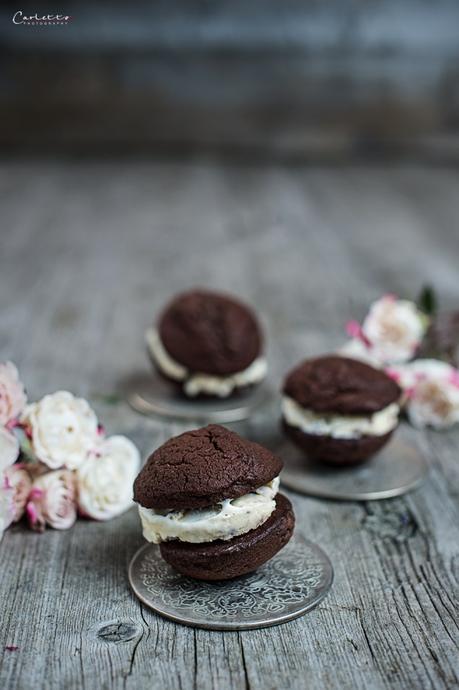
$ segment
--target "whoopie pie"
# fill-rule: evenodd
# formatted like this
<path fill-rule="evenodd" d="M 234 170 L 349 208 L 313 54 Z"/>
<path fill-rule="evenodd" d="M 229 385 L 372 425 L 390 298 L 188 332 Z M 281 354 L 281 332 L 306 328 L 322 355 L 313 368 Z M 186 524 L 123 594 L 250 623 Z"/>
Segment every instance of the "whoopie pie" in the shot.
<path fill-rule="evenodd" d="M 148 541 L 159 544 L 162 558 L 184 575 L 203 580 L 223 580 L 233 578 L 253 571 L 270 559 L 290 540 L 294 527 L 294 514 L 289 500 L 278 492 L 282 461 L 265 448 L 219 425 L 211 425 L 184 433 L 167 441 L 150 456 L 134 483 L 134 499 L 137 503 L 145 537 Z"/>
<path fill-rule="evenodd" d="M 387 442 L 398 424 L 400 408 L 399 402 L 401 391 L 397 383 L 382 371 L 360 361 L 334 355 L 305 360 L 288 373 L 283 388 L 282 411 L 284 428 L 292 439 L 310 458 L 336 465 L 350 465 L 362 462 L 381 449 Z"/>
<path fill-rule="evenodd" d="M 254 312 L 246 305 L 231 296 L 207 290 L 193 290 L 178 295 L 167 305 L 160 316 L 156 326 L 148 329 L 146 335 L 147 345 L 152 361 L 163 376 L 180 384 L 183 391 L 188 397 L 207 396 L 224 398 L 243 388 L 259 383 L 266 375 L 267 363 L 263 353 L 263 340 L 261 330 Z"/>

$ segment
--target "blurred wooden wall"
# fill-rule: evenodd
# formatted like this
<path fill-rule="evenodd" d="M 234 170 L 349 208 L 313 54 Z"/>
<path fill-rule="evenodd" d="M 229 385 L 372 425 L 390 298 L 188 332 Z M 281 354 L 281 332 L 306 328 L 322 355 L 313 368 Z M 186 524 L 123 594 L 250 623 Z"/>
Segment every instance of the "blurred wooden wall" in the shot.
<path fill-rule="evenodd" d="M 367 0 L 363 1 L 343 0 L 141 0 L 137 2 L 89 2 L 55 3 L 2 3 L 0 10 L 0 104 L 1 112 L 0 145 L 3 152 L 89 153 L 207 151 L 324 159 L 373 154 L 459 159 L 459 2 L 455 0 Z M 19 8 L 26 13 L 57 11 L 73 16 L 70 25 L 59 27 L 25 27 L 12 24 L 12 14 Z"/>

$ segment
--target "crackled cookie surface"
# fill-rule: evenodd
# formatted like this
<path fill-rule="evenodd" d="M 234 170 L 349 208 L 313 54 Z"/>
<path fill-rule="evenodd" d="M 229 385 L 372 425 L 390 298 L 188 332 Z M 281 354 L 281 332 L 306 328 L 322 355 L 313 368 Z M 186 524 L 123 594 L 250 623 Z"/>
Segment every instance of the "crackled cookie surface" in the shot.
<path fill-rule="evenodd" d="M 209 425 L 203 428 L 187 432 L 171 439 L 154 451 L 134 483 L 134 500 L 146 508 L 182 510 L 207 507 L 229 498 L 238 498 L 266 484 L 278 476 L 282 467 L 282 461 L 267 449 L 256 443 L 249 441 L 220 425 Z"/>
<path fill-rule="evenodd" d="M 283 390 L 284 394 L 298 403 L 301 407 L 320 413 L 332 413 L 344 415 L 369 414 L 379 411 L 392 403 L 397 402 L 400 396 L 400 389 L 396 382 L 387 376 L 382 370 L 376 369 L 363 362 L 340 356 L 330 355 L 307 360 L 296 367 L 287 375 Z"/>

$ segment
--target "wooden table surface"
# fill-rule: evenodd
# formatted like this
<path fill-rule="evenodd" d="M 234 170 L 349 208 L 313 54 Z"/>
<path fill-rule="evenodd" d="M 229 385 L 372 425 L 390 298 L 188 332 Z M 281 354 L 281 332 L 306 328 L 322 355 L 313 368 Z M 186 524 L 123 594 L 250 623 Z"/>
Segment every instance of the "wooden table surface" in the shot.
<path fill-rule="evenodd" d="M 459 172 L 411 167 L 315 169 L 166 162 L 86 162 L 1 163 L 0 172 L 2 218 L 0 262 L 0 360 L 11 358 L 19 367 L 31 400 L 61 388 L 89 398 L 110 433 L 127 433 L 145 455 L 184 426 L 138 416 L 116 394 L 123 379 L 135 371 L 148 370 L 142 332 L 172 292 L 198 283 L 239 293 L 259 308 L 268 337 L 272 386 L 278 386 L 284 371 L 300 358 L 339 346 L 346 319 L 363 316 L 368 303 L 386 290 L 414 298 L 425 281 L 434 283 L 445 306 L 457 306 L 459 298 Z M 399 499 L 363 503 L 316 500 L 288 492 L 296 511 L 299 531 L 322 546 L 332 559 L 336 578 L 329 596 L 308 615 L 279 627 L 255 631 L 221 633 L 182 627 L 154 615 L 131 594 L 127 579 L 127 565 L 143 539 L 135 509 L 109 523 L 79 521 L 71 531 L 36 534 L 21 525 L 7 531 L 0 546 L 0 688 L 175 689 L 368 688 L 458 688 L 458 620 L 456 603 L 459 556 L 459 485 L 458 430 L 442 433 L 412 431 L 413 440 L 431 463 L 430 476 L 421 488 Z M 249 423 L 235 427 L 250 436 L 263 425 L 277 427 L 277 415 L 260 410 Z"/>

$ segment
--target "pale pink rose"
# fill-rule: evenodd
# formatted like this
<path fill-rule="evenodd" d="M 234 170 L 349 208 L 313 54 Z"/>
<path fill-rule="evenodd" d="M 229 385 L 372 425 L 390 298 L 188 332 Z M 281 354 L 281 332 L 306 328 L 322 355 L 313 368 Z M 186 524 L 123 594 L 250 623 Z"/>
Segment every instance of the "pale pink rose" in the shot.
<path fill-rule="evenodd" d="M 71 393 L 64 391 L 59 391 L 51 395 L 47 395 L 38 402 L 28 405 L 21 420 L 28 434 L 32 451 L 36 458 L 52 469 L 63 467 L 70 469 L 76 469 L 85 459 L 89 451 L 93 449 L 99 441 L 98 424 L 96 416 L 86 400 L 74 397 Z"/>
<path fill-rule="evenodd" d="M 348 322 L 346 329 L 348 334 L 361 345 L 360 349 L 362 353 L 367 353 L 369 357 L 383 364 L 406 362 L 413 357 L 425 333 L 428 323 L 427 317 L 419 311 L 414 302 L 399 299 L 388 293 L 372 304 L 366 317 L 361 325 L 354 321 Z"/>
<path fill-rule="evenodd" d="M 405 391 L 405 408 L 409 419 L 414 426 L 421 428 L 428 426 L 438 429 L 445 429 L 459 422 L 459 371 L 447 363 L 432 359 L 419 359 L 404 365 L 392 366 L 386 372 L 394 378 Z"/>
<path fill-rule="evenodd" d="M 436 380 L 447 380 L 454 375 L 457 370 L 449 364 L 443 361 L 434 359 L 418 359 L 404 364 L 394 365 L 385 368 L 387 374 L 399 383 L 404 390 L 409 391 L 421 380 L 427 379 Z"/>
<path fill-rule="evenodd" d="M 398 299 L 392 295 L 385 295 L 370 306 L 369 312 L 362 325 L 362 333 L 371 345 L 375 358 L 383 362 L 404 362 L 412 358 L 424 335 L 427 325 L 426 316 L 420 312 L 414 303 L 407 300 Z"/>
<path fill-rule="evenodd" d="M 11 516 L 12 522 L 18 522 L 22 517 L 25 511 L 25 507 L 32 487 L 32 481 L 30 475 L 22 464 L 16 464 L 8 468 L 5 472 L 6 483 L 12 492 L 11 498 L 12 512 Z"/>
<path fill-rule="evenodd" d="M 13 492 L 6 478 L 0 472 L 0 542 L 4 532 L 11 523 L 13 514 L 12 505 L 12 494 Z"/>
<path fill-rule="evenodd" d="M 96 453 L 91 453 L 85 461 L 76 471 L 78 491 L 78 506 L 82 515 L 98 520 L 108 520 L 124 512 L 132 505 L 133 493 L 133 483 L 140 466 L 140 455 L 135 445 L 126 437 L 118 435 L 107 438 L 100 443 Z"/>
<path fill-rule="evenodd" d="M 459 389 L 455 386 L 437 381 L 427 380 L 419 383 L 415 388 L 407 404 L 407 410 L 408 416 L 412 424 L 419 428 L 430 426 L 436 429 L 445 429 L 459 422 Z"/>
<path fill-rule="evenodd" d="M 19 442 L 16 436 L 5 427 L 0 426 L 0 473 L 15 462 L 19 455 L 20 449 Z"/>
<path fill-rule="evenodd" d="M 57 470 L 46 473 L 34 480 L 26 507 L 26 512 L 31 528 L 37 531 L 44 531 L 46 524 L 55 529 L 68 529 L 75 523 L 77 515 L 76 504 L 76 493 L 74 472 L 66 470 Z"/>
<path fill-rule="evenodd" d="M 27 400 L 23 384 L 20 380 L 17 368 L 12 362 L 9 361 L 4 363 L 0 363 L 0 425 L 6 426 L 12 424 L 21 414 L 26 404 Z"/>

